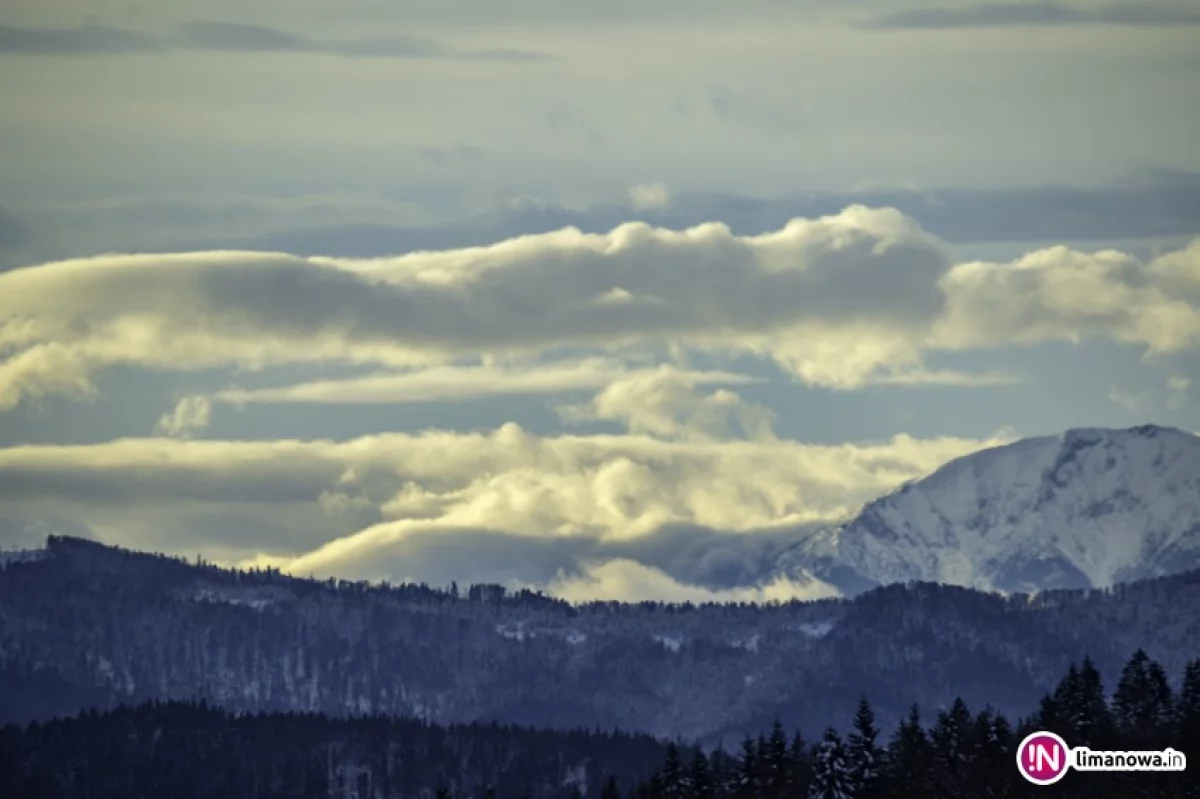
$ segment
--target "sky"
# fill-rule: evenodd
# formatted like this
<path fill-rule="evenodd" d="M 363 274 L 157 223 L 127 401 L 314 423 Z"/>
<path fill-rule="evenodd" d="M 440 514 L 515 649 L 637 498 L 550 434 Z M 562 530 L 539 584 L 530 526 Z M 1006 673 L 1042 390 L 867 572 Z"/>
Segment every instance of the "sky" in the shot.
<path fill-rule="evenodd" d="M 791 582 L 771 569 L 775 552 L 950 460 L 1024 436 L 1153 423 L 1200 431 L 1200 6 L 1190 3 L 700 0 L 340 0 L 238 1 L 13 0 L 0 13 L 0 550 L 39 545 L 50 532 L 237 565 L 354 579 L 529 586 L 574 599 L 764 600 L 823 595 L 829 586 Z"/>

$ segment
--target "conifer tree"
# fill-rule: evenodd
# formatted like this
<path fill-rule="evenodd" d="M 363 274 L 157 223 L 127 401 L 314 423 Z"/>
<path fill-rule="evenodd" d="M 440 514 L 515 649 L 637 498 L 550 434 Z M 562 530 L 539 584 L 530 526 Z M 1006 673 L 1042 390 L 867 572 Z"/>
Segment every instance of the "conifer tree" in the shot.
<path fill-rule="evenodd" d="M 1072 746 L 1082 745 L 1101 749 L 1108 748 L 1113 741 L 1114 736 L 1112 713 L 1106 698 L 1106 694 L 1100 674 L 1089 657 L 1085 657 L 1079 670 L 1079 682 L 1078 691 L 1069 707 L 1068 720 L 1071 725 L 1070 731 L 1079 741 L 1067 741 Z"/>
<path fill-rule="evenodd" d="M 1051 729 L 1061 734 L 1068 731 L 1069 723 L 1069 707 L 1076 699 L 1080 692 L 1080 680 L 1079 671 L 1076 664 L 1072 662 L 1054 690 L 1049 696 L 1048 702 L 1044 699 L 1042 705 L 1042 723 L 1048 725 L 1045 729 Z M 1047 713 L 1048 706 L 1051 712 Z"/>
<path fill-rule="evenodd" d="M 685 776 L 684 767 L 677 746 L 674 742 L 670 742 L 667 746 L 665 761 L 660 774 L 660 783 L 661 795 L 666 799 L 681 799 L 684 794 L 684 786 Z"/>
<path fill-rule="evenodd" d="M 865 695 L 860 700 L 853 722 L 853 729 L 848 738 L 848 751 L 851 779 L 855 799 L 871 799 L 878 794 L 882 753 L 877 742 L 879 731 L 875 724 L 874 713 Z"/>
<path fill-rule="evenodd" d="M 1175 708 L 1174 729 L 1174 746 L 1185 753 L 1188 757 L 1200 762 L 1200 658 L 1188 662 L 1185 668 Z"/>
<path fill-rule="evenodd" d="M 815 751 L 813 776 L 808 793 L 809 799 L 852 799 L 849 767 L 845 747 L 839 734 L 834 728 L 827 728 Z"/>
<path fill-rule="evenodd" d="M 690 767 L 688 777 L 688 788 L 690 799 L 711 799 L 714 795 L 714 788 L 709 760 L 702 749 L 697 748 Z"/>
<path fill-rule="evenodd" d="M 761 775 L 764 790 L 768 796 L 782 795 L 786 789 L 789 775 L 788 746 L 787 737 L 781 722 L 777 718 L 772 725 L 771 731 L 765 743 L 765 747 L 761 754 Z"/>
<path fill-rule="evenodd" d="M 885 781 L 885 795 L 891 799 L 928 799 L 932 790 L 930 744 L 921 723 L 918 706 L 913 705 L 906 719 L 901 722 L 890 742 Z"/>
<path fill-rule="evenodd" d="M 758 795 L 759 752 L 755 741 L 751 736 L 743 740 L 734 783 L 734 796 L 740 799 L 752 799 Z"/>
<path fill-rule="evenodd" d="M 621 795 L 620 790 L 614 775 L 609 775 L 605 782 L 600 795 L 600 799 L 621 799 Z"/>
<path fill-rule="evenodd" d="M 647 782 L 638 787 L 637 792 L 638 799 L 661 799 L 662 795 L 662 786 L 660 774 L 654 773 Z"/>
<path fill-rule="evenodd" d="M 970 767 L 972 718 L 962 698 L 956 698 L 949 709 L 939 713 L 930 735 L 934 767 L 934 795 L 948 799 L 955 799 L 965 795 L 968 772 Z"/>
<path fill-rule="evenodd" d="M 789 746 L 788 757 L 788 796 L 805 796 L 812 781 L 812 765 L 807 745 L 801 733 L 796 731 Z"/>
<path fill-rule="evenodd" d="M 1170 688 L 1160 664 L 1150 659 L 1140 647 L 1123 668 L 1113 701 L 1113 712 L 1122 740 L 1122 747 L 1129 749 L 1151 749 L 1160 744 L 1161 731 L 1166 728 L 1166 723 L 1172 716 L 1172 697 Z"/>
<path fill-rule="evenodd" d="M 987 707 L 977 715 L 973 723 L 971 739 L 970 775 L 967 784 L 967 795 L 981 799 L 999 799 L 1013 795 L 1016 774 L 1013 768 L 1013 751 L 1015 744 L 1011 728 L 1007 720 Z"/>

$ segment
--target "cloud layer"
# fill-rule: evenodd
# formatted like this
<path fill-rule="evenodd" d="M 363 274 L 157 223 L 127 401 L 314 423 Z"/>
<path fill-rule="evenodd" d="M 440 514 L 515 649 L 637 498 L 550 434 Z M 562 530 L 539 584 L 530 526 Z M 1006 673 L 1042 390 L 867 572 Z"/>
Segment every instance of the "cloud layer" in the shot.
<path fill-rule="evenodd" d="M 834 216 L 793 221 L 777 232 L 740 237 L 716 222 L 677 232 L 629 222 L 602 236 L 569 229 L 467 249 L 417 253 L 386 259 L 301 258 L 277 253 L 219 252 L 101 257 L 46 264 L 0 274 L 0 369 L 5 374 L 4 407 L 54 390 L 87 396 L 89 371 L 118 364 L 178 372 L 230 366 L 248 369 L 285 364 L 354 364 L 402 368 L 453 366 L 451 371 L 359 380 L 347 398 L 364 390 L 429 398 L 462 394 L 466 385 L 500 377 L 495 393 L 536 390 L 538 380 L 590 389 L 600 377 L 496 374 L 461 370 L 471 359 L 538 358 L 567 347 L 599 352 L 701 352 L 766 358 L 803 383 L 846 390 L 881 381 L 900 384 L 994 382 L 997 377 L 931 373 L 922 365 L 925 354 L 1095 338 L 1136 345 L 1152 356 L 1193 350 L 1200 341 L 1200 242 L 1146 261 L 1115 251 L 1086 253 L 1058 247 L 1033 252 L 1011 263 L 954 263 L 946 246 L 897 211 L 853 206 Z M 278 400 L 322 393 L 331 387 L 311 386 L 277 393 Z M 253 402 L 254 395 L 234 392 L 225 398 Z"/>
<path fill-rule="evenodd" d="M 143 424 L 158 436 L 79 446 L 28 445 L 0 449 L 0 543 L 28 543 L 50 531 L 86 534 L 137 548 L 204 553 L 224 562 L 273 564 L 294 572 L 442 582 L 490 580 L 550 588 L 570 597 L 769 598 L 824 595 L 825 584 L 766 583 L 773 553 L 873 498 L 948 461 L 1009 436 L 916 438 L 824 446 L 788 440 L 774 430 L 778 409 L 759 400 L 764 360 L 799 382 L 845 392 L 870 385 L 994 385 L 1015 379 L 1010 373 L 929 368 L 926 357 L 1059 341 L 1111 340 L 1136 347 L 1150 358 L 1194 354 L 1200 341 L 1200 243 L 1145 259 L 1121 252 L 1048 247 L 1008 262 L 955 262 L 946 244 L 895 210 L 853 206 L 836 215 L 791 222 L 775 232 L 743 237 L 716 223 L 676 231 L 630 222 L 602 235 L 570 229 L 474 247 L 367 260 L 251 252 L 112 255 L 28 267 L 0 274 L 0 410 L 54 395 L 95 400 L 107 369 L 118 366 L 174 375 L 230 367 L 256 386 L 181 390 Z M 514 423 L 478 432 L 383 433 L 348 440 L 198 441 L 220 415 L 259 405 L 402 405 L 521 395 L 547 397 L 571 433 L 537 434 Z M 347 368 L 357 374 L 280 379 L 269 367 Z M 1189 375 L 1179 370 L 1161 378 L 1170 397 L 1184 401 Z"/>
<path fill-rule="evenodd" d="M 686 386 L 755 383 L 752 378 L 735 373 L 676 370 L 666 365 L 654 370 L 637 370 L 615 359 L 592 358 L 587 360 L 543 366 L 437 366 L 401 373 L 380 373 L 347 379 L 325 380 L 260 389 L 227 389 L 216 393 L 215 400 L 238 405 L 253 403 L 314 403 L 347 405 L 364 404 L 400 404 L 496 396 L 545 395 L 601 389 L 622 381 L 637 381 L 647 378 L 673 379 Z"/>
<path fill-rule="evenodd" d="M 128 546 L 187 554 L 199 550 L 226 562 L 268 563 L 299 572 L 438 582 L 487 580 L 562 587 L 567 591 L 633 589 L 649 580 L 666 592 L 676 583 L 707 591 L 740 587 L 761 592 L 768 554 L 818 523 L 842 517 L 868 499 L 953 458 L 1004 440 L 914 439 L 905 435 L 880 443 L 821 446 L 785 441 L 664 440 L 642 435 L 539 437 L 511 424 L 487 433 L 384 434 L 345 442 L 313 441 L 230 442 L 134 439 L 89 446 L 31 446 L 0 449 L 0 530 L 7 545 L 31 542 L 49 531 L 82 532 Z M 790 587 L 797 593 L 826 590 L 812 585 Z"/>
<path fill-rule="evenodd" d="M 1200 10 L 1185 3 L 1157 2 L 1063 3 L 1052 0 L 1040 0 L 1031 2 L 988 3 L 956 8 L 932 8 L 905 10 L 879 16 L 859 23 L 859 27 L 866 29 L 893 30 L 948 29 L 1098 25 L 1144 27 L 1171 27 L 1183 25 L 1200 25 Z"/>
<path fill-rule="evenodd" d="M 84 56 L 140 54 L 174 49 L 231 53 L 312 53 L 351 58 L 386 58 L 500 62 L 538 62 L 555 60 L 547 53 L 505 48 L 459 49 L 435 39 L 416 36 L 394 36 L 333 40 L 313 38 L 262 25 L 221 21 L 197 20 L 183 23 L 169 36 L 159 36 L 144 32 L 98 25 L 53 28 L 0 25 L 0 55 Z"/>

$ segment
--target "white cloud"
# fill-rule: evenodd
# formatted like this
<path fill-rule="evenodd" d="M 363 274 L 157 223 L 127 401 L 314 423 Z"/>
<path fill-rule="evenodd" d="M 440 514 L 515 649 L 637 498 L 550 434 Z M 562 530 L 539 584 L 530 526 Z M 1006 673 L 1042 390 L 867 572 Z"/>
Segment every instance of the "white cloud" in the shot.
<path fill-rule="evenodd" d="M 1192 381 L 1191 379 L 1182 375 L 1174 374 L 1168 376 L 1167 381 L 1167 404 L 1169 408 L 1174 409 L 1182 408 L 1187 402 L 1188 398 L 1187 393 Z"/>
<path fill-rule="evenodd" d="M 229 389 L 216 393 L 214 399 L 235 404 L 280 402 L 345 404 L 410 403 L 492 396 L 549 394 L 598 389 L 620 380 L 627 380 L 655 374 L 653 370 L 632 370 L 617 360 L 596 358 L 582 361 L 541 366 L 503 367 L 492 365 L 466 366 L 437 366 L 413 372 L 376 374 L 355 378 L 309 382 L 275 388 L 249 390 Z M 756 382 L 754 378 L 726 372 L 679 371 L 679 377 L 696 385 L 715 384 L 742 384 Z"/>
<path fill-rule="evenodd" d="M 701 603 L 706 602 L 755 602 L 786 601 L 794 599 L 811 600 L 839 596 L 837 589 L 818 580 L 807 582 L 778 578 L 764 585 L 726 589 L 713 589 L 681 583 L 659 570 L 631 560 L 615 559 L 597 564 L 586 564 L 582 575 L 575 576 L 560 575 L 548 587 L 548 591 L 571 602 L 600 601 L 648 601 Z"/>
<path fill-rule="evenodd" d="M 88 399 L 96 396 L 96 390 L 89 377 L 87 364 L 80 355 L 68 347 L 56 342 L 46 342 L 33 345 L 0 362 L 0 411 L 12 410 L 25 399 L 35 399 L 52 394 L 69 396 L 79 399 Z M 4 338 L 4 333 L 20 327 L 19 319 L 6 323 L 0 322 L 0 340 Z"/>
<path fill-rule="evenodd" d="M 628 223 L 605 235 L 586 235 L 570 229 L 467 250 L 419 253 L 392 259 L 353 261 L 262 253 L 203 253 L 156 256 L 112 256 L 55 263 L 0 275 L 0 312 L 22 322 L 0 331 L 0 347 L 17 348 L 55 341 L 92 364 L 129 363 L 168 369 L 333 361 L 405 366 L 439 363 L 467 354 L 538 351 L 561 346 L 680 343 L 755 352 L 770 355 L 813 382 L 853 385 L 887 359 L 916 358 L 916 340 L 943 302 L 934 283 L 950 264 L 939 243 L 897 212 L 854 207 L 833 218 L 794 221 L 778 233 L 739 238 L 717 223 L 677 232 Z M 629 295 L 627 302 L 593 303 L 617 288 Z"/>
<path fill-rule="evenodd" d="M 629 194 L 630 207 L 635 211 L 660 210 L 669 207 L 671 200 L 669 190 L 662 183 L 652 183 L 650 184 L 639 184 L 630 189 Z"/>
<path fill-rule="evenodd" d="M 1113 387 L 1109 390 L 1108 399 L 1114 404 L 1129 412 L 1136 412 L 1143 408 L 1152 393 L 1149 389 L 1135 392 L 1121 389 L 1117 387 Z"/>
<path fill-rule="evenodd" d="M 237 561 L 259 557 L 299 573 L 445 580 L 495 577 L 547 584 L 560 570 L 581 575 L 582 562 L 623 556 L 666 570 L 677 580 L 724 568 L 730 556 L 702 558 L 703 551 L 761 547 L 764 538 L 846 515 L 871 498 L 948 461 L 1001 440 L 895 438 L 884 442 L 827 446 L 780 440 L 665 441 L 642 435 L 538 437 L 512 424 L 488 433 L 383 434 L 349 441 L 184 441 L 161 438 L 134 439 L 87 446 L 23 446 L 0 451 L 0 531 L 46 520 L 68 522 L 105 540 L 136 548 L 191 554 L 198 550 L 215 560 Z M 694 531 L 672 539 L 671 529 Z"/>
<path fill-rule="evenodd" d="M 882 375 L 872 379 L 871 383 L 880 385 L 923 386 L 989 387 L 1020 384 L 1023 380 L 1017 375 L 997 372 L 974 373 L 952 370 L 931 370 L 919 368 Z"/>
<path fill-rule="evenodd" d="M 1151 356 L 1187 350 L 1200 343 L 1200 239 L 1185 248 L 1143 262 L 1130 255 L 1111 250 L 1086 253 L 1059 246 L 1036 251 L 1008 264 L 978 262 L 958 265 L 940 280 L 948 301 L 947 315 L 938 324 L 932 343 L 955 350 L 1052 341 L 1077 341 L 1098 336 L 1145 347 Z"/>
<path fill-rule="evenodd" d="M 189 438 L 205 430 L 211 421 L 212 403 L 209 398 L 202 396 L 189 396 L 180 400 L 172 411 L 160 417 L 153 429 L 154 434 L 177 438 Z"/>
<path fill-rule="evenodd" d="M 766 439 L 773 438 L 771 427 L 775 414 L 766 407 L 746 401 L 733 392 L 723 389 L 704 395 L 696 393 L 699 375 L 664 366 L 656 370 L 627 375 L 615 380 L 587 403 L 561 406 L 557 410 L 567 422 L 620 421 L 633 433 L 643 433 L 663 438 L 698 438 L 721 439 L 733 435 Z"/>
<path fill-rule="evenodd" d="M 1115 251 L 1085 253 L 1058 247 L 1033 252 L 1010 264 L 977 262 L 953 266 L 946 246 L 898 212 L 852 206 L 836 216 L 793 221 L 777 232 L 740 238 L 718 223 L 676 232 L 631 222 L 601 236 L 570 229 L 477 247 L 365 261 L 227 252 L 102 257 L 49 264 L 0 274 L 0 351 L 13 353 L 1 368 L 23 372 L 54 348 L 57 375 L 70 364 L 72 379 L 10 381 L 6 395 L 9 408 L 24 391 L 79 390 L 82 369 L 122 363 L 177 371 L 227 365 L 251 368 L 286 363 L 356 363 L 398 368 L 447 365 L 465 357 L 536 356 L 560 348 L 654 352 L 662 347 L 760 355 L 809 384 L 851 390 L 877 381 L 903 384 L 987 382 L 923 369 L 923 354 L 931 350 L 967 350 L 1099 337 L 1142 346 L 1152 356 L 1186 350 L 1200 344 L 1200 242 L 1145 262 Z M 407 377 L 403 391 L 431 391 L 469 378 L 462 372 Z"/>

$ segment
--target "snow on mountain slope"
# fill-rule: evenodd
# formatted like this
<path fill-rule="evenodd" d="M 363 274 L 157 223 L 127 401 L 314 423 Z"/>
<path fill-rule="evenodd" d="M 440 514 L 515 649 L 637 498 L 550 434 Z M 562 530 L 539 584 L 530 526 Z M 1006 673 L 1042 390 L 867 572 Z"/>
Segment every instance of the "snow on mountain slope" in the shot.
<path fill-rule="evenodd" d="M 832 582 L 850 594 L 872 584 L 924 580 L 1002 591 L 1034 591 L 1068 587 L 1099 587 L 1146 577 L 1158 576 L 1200 566 L 1200 437 L 1174 429 L 1146 426 L 1127 430 L 1075 429 L 1058 436 L 1033 438 L 966 456 L 865 506 L 858 516 L 840 528 L 819 533 L 784 555 L 779 565 L 786 573 L 809 573 Z"/>

